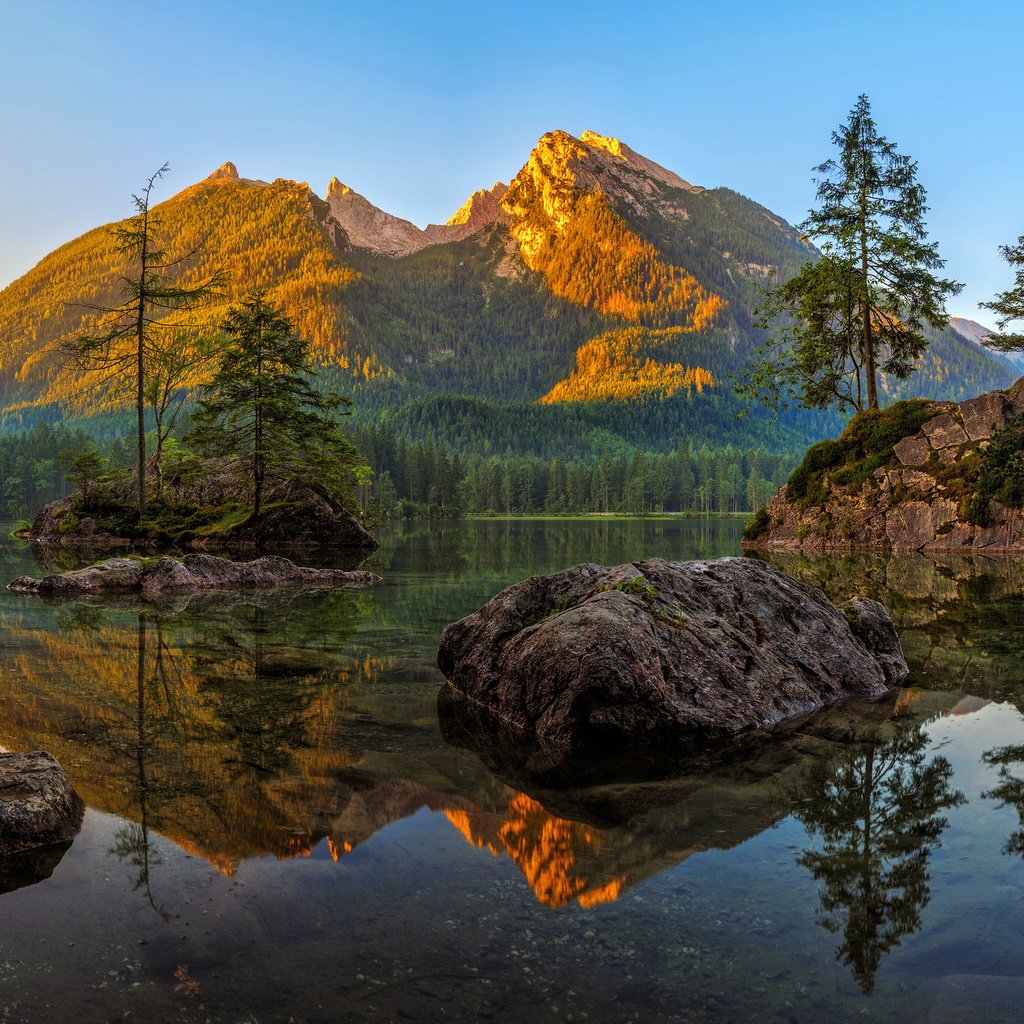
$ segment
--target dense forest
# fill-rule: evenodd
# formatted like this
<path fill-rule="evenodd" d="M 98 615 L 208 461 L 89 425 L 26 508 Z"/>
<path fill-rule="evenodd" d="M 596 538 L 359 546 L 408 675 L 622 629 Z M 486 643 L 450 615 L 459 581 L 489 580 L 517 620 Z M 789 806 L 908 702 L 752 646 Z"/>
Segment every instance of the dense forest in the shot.
<path fill-rule="evenodd" d="M 387 426 L 354 423 L 349 435 L 375 473 L 373 481 L 358 488 L 361 505 L 383 517 L 419 518 L 430 515 L 452 517 L 468 514 L 699 513 L 747 512 L 758 508 L 789 475 L 798 461 L 794 456 L 733 447 L 691 449 L 683 442 L 666 454 L 607 448 L 595 457 L 465 454 L 432 440 L 411 442 Z M 0 437 L 0 518 L 9 522 L 30 517 L 39 506 L 67 494 L 71 486 L 65 471 L 71 457 L 93 443 L 82 431 L 40 424 L 27 432 Z M 105 454 L 114 467 L 130 468 L 135 444 L 133 435 L 125 434 L 106 446 Z"/>

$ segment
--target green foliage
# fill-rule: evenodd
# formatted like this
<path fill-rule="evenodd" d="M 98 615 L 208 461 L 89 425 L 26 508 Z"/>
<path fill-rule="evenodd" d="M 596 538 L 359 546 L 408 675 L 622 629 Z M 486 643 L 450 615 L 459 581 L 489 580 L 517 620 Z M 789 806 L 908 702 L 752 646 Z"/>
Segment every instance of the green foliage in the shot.
<path fill-rule="evenodd" d="M 1007 507 L 1017 509 L 1024 508 L 1024 413 L 1015 417 L 1004 427 L 994 433 L 980 460 L 980 471 L 975 492 L 967 508 L 967 520 L 977 526 L 989 526 L 991 515 L 991 502 L 996 501 Z"/>
<path fill-rule="evenodd" d="M 167 317 L 177 318 L 209 301 L 225 280 L 219 270 L 200 282 L 186 284 L 181 281 L 181 265 L 195 258 L 195 251 L 170 256 L 158 243 L 159 219 L 151 209 L 151 195 L 156 183 L 168 170 L 166 163 L 150 177 L 139 195 L 132 196 L 137 215 L 110 228 L 117 254 L 128 268 L 121 280 L 122 303 L 98 308 L 101 317 L 94 330 L 65 343 L 86 377 L 81 383 L 86 388 L 105 387 L 115 399 L 132 399 L 136 409 L 137 458 L 136 462 L 138 507 L 140 516 L 145 512 L 147 497 L 147 452 L 145 426 L 147 403 L 156 411 L 159 441 L 163 440 L 163 418 L 174 393 L 182 382 L 179 352 L 186 347 L 176 323 L 176 336 L 166 340 Z M 94 269 L 98 276 L 103 272 L 102 266 Z"/>
<path fill-rule="evenodd" d="M 255 290 L 240 307 L 232 307 L 221 326 L 229 340 L 213 379 L 203 387 L 188 443 L 204 454 L 241 461 L 252 481 L 253 518 L 260 518 L 264 487 L 268 478 L 300 481 L 322 487 L 341 501 L 348 502 L 362 463 L 354 446 L 342 435 L 334 415 L 344 402 L 340 396 L 322 393 L 312 385 L 308 342 L 298 337 L 283 310 L 270 304 L 263 293 Z"/>
<path fill-rule="evenodd" d="M 878 469 L 889 464 L 894 457 L 893 447 L 901 440 L 917 432 L 926 420 L 934 414 L 932 404 L 924 400 L 916 399 L 898 403 L 885 409 L 868 410 L 856 414 L 838 439 L 824 441 L 810 448 L 804 458 L 787 483 L 787 501 L 805 508 L 822 505 L 827 497 L 826 481 L 838 486 L 859 486 Z"/>
<path fill-rule="evenodd" d="M 788 396 L 795 396 L 803 407 L 825 409 L 837 404 L 857 410 L 864 408 L 860 311 L 856 301 L 859 280 L 849 262 L 824 254 L 819 260 L 806 262 L 795 276 L 768 293 L 758 309 L 758 325 L 770 334 L 767 341 L 757 351 L 736 391 L 749 402 L 762 402 L 775 410 L 788 407 Z"/>
<path fill-rule="evenodd" d="M 743 533 L 743 539 L 750 541 L 754 541 L 759 539 L 767 533 L 771 526 L 771 518 L 766 507 L 762 505 L 757 510 L 745 526 Z"/>
<path fill-rule="evenodd" d="M 1024 321 L 1024 235 L 1020 235 L 1015 245 L 1002 246 L 1000 250 L 1005 260 L 1015 271 L 1015 282 L 1013 286 L 1000 294 L 991 302 L 980 304 L 997 313 L 997 322 L 1001 333 L 990 337 L 985 341 L 985 345 L 1004 351 L 1024 351 L 1024 333 L 1020 332 L 1013 334 L 1006 332 L 1009 325 L 1016 321 Z"/>
<path fill-rule="evenodd" d="M 577 457 L 461 454 L 431 440 L 410 442 L 384 424 L 356 424 L 351 436 L 373 471 L 375 483 L 357 488 L 361 505 L 384 504 L 385 495 L 403 518 L 416 518 L 427 513 L 439 517 L 462 513 L 528 513 L 567 514 L 620 512 L 637 515 L 680 512 L 744 512 L 763 503 L 791 472 L 795 459 L 758 449 L 743 450 L 735 447 L 692 451 L 682 442 L 672 453 L 644 452 L 637 449 L 602 450 Z"/>
<path fill-rule="evenodd" d="M 846 123 L 831 135 L 839 155 L 818 166 L 817 206 L 801 227 L 822 247 L 822 259 L 774 291 L 760 307 L 761 324 L 775 333 L 760 350 L 740 390 L 750 399 L 762 397 L 778 405 L 784 393 L 794 394 L 805 406 L 824 407 L 836 402 L 858 409 L 878 407 L 876 367 L 893 380 L 906 380 L 918 366 L 929 342 L 926 327 L 941 331 L 949 322 L 943 303 L 962 289 L 962 284 L 935 276 L 944 265 L 935 243 L 925 241 L 926 192 L 917 179 L 917 166 L 876 130 L 867 96 L 860 95 Z"/>

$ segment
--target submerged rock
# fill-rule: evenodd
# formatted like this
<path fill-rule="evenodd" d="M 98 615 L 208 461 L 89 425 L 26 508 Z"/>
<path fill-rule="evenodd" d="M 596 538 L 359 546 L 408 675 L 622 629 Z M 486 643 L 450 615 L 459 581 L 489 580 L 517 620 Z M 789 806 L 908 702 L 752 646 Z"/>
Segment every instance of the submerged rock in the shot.
<path fill-rule="evenodd" d="M 264 589 L 287 587 L 314 589 L 332 589 L 369 585 L 379 582 L 380 577 L 371 572 L 305 567 L 279 556 L 267 556 L 247 562 L 237 562 L 207 554 L 188 554 L 180 560 L 167 556 L 149 560 L 134 558 L 113 558 L 82 569 L 49 575 L 40 579 L 29 576 L 18 577 L 7 586 L 14 593 L 33 594 L 48 598 L 67 599 L 112 594 L 138 594 L 147 599 L 207 590 Z"/>
<path fill-rule="evenodd" d="M 26 753 L 0 753 L 0 856 L 68 842 L 79 832 L 84 812 L 84 806 L 57 760 L 44 750 Z"/>
<path fill-rule="evenodd" d="M 480 610 L 444 629 L 437 662 L 451 686 L 516 732 L 540 746 L 543 760 L 590 749 L 612 754 L 625 750 L 730 737 L 750 728 L 764 728 L 847 697 L 878 697 L 908 674 L 894 628 L 884 609 L 874 601 L 858 601 L 837 609 L 819 589 L 801 584 L 755 559 L 726 559 L 673 563 L 657 559 L 610 568 L 583 564 L 546 577 L 533 577 L 500 593 Z"/>

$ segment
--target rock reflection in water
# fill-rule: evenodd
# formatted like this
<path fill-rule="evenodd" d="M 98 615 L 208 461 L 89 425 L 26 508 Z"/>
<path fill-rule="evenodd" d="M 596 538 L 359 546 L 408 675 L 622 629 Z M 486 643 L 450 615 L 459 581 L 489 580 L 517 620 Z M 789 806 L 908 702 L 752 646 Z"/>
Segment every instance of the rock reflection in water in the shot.
<path fill-rule="evenodd" d="M 867 596 L 883 603 L 897 627 L 913 680 L 933 688 L 960 689 L 991 700 L 1008 700 L 1024 710 L 1024 665 L 1019 654 L 1019 623 L 1024 620 L 1024 559 L 913 553 L 861 554 L 830 558 L 774 553 L 763 556 L 769 563 L 803 581 L 820 586 L 833 601 Z"/>
<path fill-rule="evenodd" d="M 930 899 L 928 861 L 948 823 L 941 811 L 963 804 L 965 796 L 951 787 L 952 767 L 942 755 L 926 759 L 927 736 L 919 725 L 903 729 L 890 738 L 851 749 L 836 749 L 810 760 L 791 789 L 794 815 L 822 845 L 802 852 L 798 860 L 819 883 L 820 925 L 843 938 L 835 951 L 836 959 L 849 967 L 864 993 L 870 993 L 883 956 L 921 926 L 921 912 Z"/>
<path fill-rule="evenodd" d="M 732 848 L 794 812 L 813 834 L 823 836 L 824 850 L 802 853 L 801 863 L 823 882 L 822 909 L 830 928 L 846 929 L 842 954 L 867 990 L 882 953 L 920 925 L 919 911 L 927 900 L 927 859 L 946 823 L 937 813 L 963 799 L 948 786 L 951 769 L 941 756 L 925 763 L 921 718 L 954 707 L 957 696 L 898 690 L 879 701 L 853 701 L 783 724 L 769 735 L 749 734 L 730 744 L 689 752 L 666 778 L 655 774 L 666 766 L 624 761 L 577 768 L 592 780 L 604 773 L 603 781 L 580 786 L 535 770 L 535 750 L 445 687 L 438 696 L 443 735 L 452 743 L 473 750 L 510 792 L 506 805 L 448 814 L 449 820 L 473 845 L 509 855 L 525 875 L 539 901 L 558 907 L 574 901 L 585 907 L 617 897 L 629 887 L 704 850 Z"/>
<path fill-rule="evenodd" d="M 0 858 L 0 895 L 35 884 L 50 878 L 73 843 L 70 842 L 11 854 Z"/>

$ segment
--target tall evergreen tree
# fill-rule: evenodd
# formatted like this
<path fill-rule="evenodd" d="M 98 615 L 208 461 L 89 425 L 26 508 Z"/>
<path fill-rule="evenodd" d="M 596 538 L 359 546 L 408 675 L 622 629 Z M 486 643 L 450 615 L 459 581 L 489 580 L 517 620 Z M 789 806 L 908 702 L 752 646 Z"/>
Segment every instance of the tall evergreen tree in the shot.
<path fill-rule="evenodd" d="M 1001 293 L 991 303 L 981 303 L 984 307 L 994 311 L 998 316 L 997 322 L 1001 333 L 987 338 L 984 344 L 1005 351 L 1024 351 L 1024 328 L 1019 332 L 1012 334 L 1007 332 L 1008 326 L 1015 321 L 1024 321 L 1024 235 L 1021 235 L 1015 245 L 1002 246 L 1000 250 L 1004 258 L 1015 270 L 1015 285 Z"/>
<path fill-rule="evenodd" d="M 340 431 L 335 414 L 345 402 L 340 396 L 318 392 L 312 385 L 308 342 L 297 336 L 281 309 L 268 302 L 263 291 L 252 291 L 240 307 L 231 307 L 220 328 L 229 338 L 212 381 L 203 387 L 188 442 L 205 454 L 241 460 L 252 480 L 254 519 L 262 512 L 267 477 L 297 479 L 324 487 L 335 499 L 348 500 L 355 476 L 364 468 L 358 452 Z"/>
<path fill-rule="evenodd" d="M 917 181 L 917 163 L 898 152 L 895 145 L 878 133 L 866 95 L 860 95 L 846 122 L 831 135 L 839 155 L 817 167 L 817 209 L 811 211 L 802 228 L 822 249 L 821 266 L 807 268 L 769 298 L 760 311 L 768 320 L 789 318 L 791 338 L 770 341 L 739 391 L 749 397 L 762 393 L 778 396 L 780 388 L 771 376 L 778 371 L 786 388 L 797 394 L 804 405 L 821 407 L 837 400 L 861 408 L 878 408 L 877 371 L 903 380 L 909 376 L 928 343 L 924 328 L 942 329 L 949 322 L 944 301 L 961 290 L 962 284 L 936 275 L 944 265 L 935 243 L 928 241 L 924 218 L 927 209 L 925 188 Z M 854 384 L 841 382 L 846 375 L 856 378 Z"/>
<path fill-rule="evenodd" d="M 139 194 L 131 196 L 137 214 L 112 229 L 118 251 L 130 267 L 122 280 L 123 303 L 115 307 L 100 307 L 103 317 L 98 334 L 77 338 L 70 347 L 74 357 L 87 367 L 100 371 L 102 384 L 130 388 L 136 406 L 138 470 L 137 501 L 140 518 L 145 512 L 147 495 L 145 416 L 149 383 L 149 362 L 154 348 L 159 349 L 161 343 L 158 337 L 164 327 L 180 330 L 181 325 L 167 322 L 168 314 L 193 309 L 211 297 L 224 281 L 219 271 L 194 286 L 181 286 L 171 274 L 178 271 L 196 255 L 195 250 L 173 257 L 160 247 L 157 236 L 160 221 L 151 208 L 151 196 L 156 183 L 170 169 L 166 163 L 149 178 Z"/>

